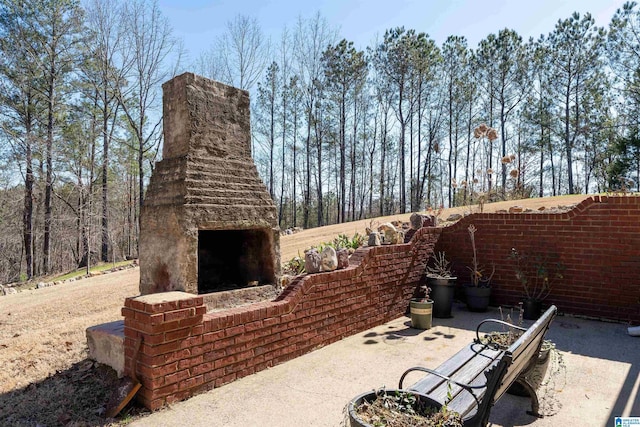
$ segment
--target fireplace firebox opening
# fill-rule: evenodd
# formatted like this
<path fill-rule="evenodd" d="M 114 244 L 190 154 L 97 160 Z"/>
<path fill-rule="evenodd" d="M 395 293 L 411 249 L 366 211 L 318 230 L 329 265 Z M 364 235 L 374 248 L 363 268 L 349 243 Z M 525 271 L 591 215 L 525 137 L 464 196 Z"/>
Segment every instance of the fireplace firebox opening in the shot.
<path fill-rule="evenodd" d="M 270 238 L 271 230 L 265 229 L 248 229 L 244 230 L 198 230 L 198 293 L 202 294 L 259 285 L 272 284 L 276 282 L 275 268 L 272 254 L 273 250 Z"/>

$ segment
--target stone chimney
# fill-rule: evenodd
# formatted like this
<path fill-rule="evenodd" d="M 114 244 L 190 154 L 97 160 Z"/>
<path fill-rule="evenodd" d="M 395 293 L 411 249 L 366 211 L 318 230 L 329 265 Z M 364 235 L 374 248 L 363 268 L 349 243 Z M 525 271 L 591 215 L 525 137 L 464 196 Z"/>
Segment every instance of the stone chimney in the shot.
<path fill-rule="evenodd" d="M 276 284 L 280 274 L 279 228 L 276 207 L 258 173 L 251 155 L 250 105 L 248 92 L 186 72 L 163 84 L 163 109 L 164 131 L 163 159 L 157 163 L 150 180 L 142 211 L 139 248 L 140 260 L 140 293 L 145 294 L 178 290 L 200 294 L 265 284 Z"/>

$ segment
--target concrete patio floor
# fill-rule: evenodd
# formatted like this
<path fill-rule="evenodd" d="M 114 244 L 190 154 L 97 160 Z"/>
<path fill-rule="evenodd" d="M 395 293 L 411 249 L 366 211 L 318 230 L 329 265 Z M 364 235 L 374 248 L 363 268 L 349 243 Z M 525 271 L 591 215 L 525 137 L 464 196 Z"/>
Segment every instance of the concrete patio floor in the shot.
<path fill-rule="evenodd" d="M 472 340 L 478 323 L 485 318 L 500 318 L 499 310 L 492 308 L 487 313 L 470 313 L 461 305 L 455 305 L 452 319 L 434 319 L 434 327 L 426 331 L 411 329 L 408 317 L 403 317 L 350 337 L 286 363 L 244 378 L 163 409 L 133 422 L 132 426 L 174 426 L 178 425 L 234 427 L 245 426 L 281 427 L 296 426 L 339 426 L 344 424 L 346 403 L 354 396 L 381 386 L 396 387 L 401 374 L 410 367 L 419 365 L 434 368 Z M 640 338 L 628 336 L 626 325 L 588 320 L 560 315 L 553 322 L 547 336 L 561 352 L 564 365 L 539 395 L 545 418 L 537 419 L 524 413 L 530 408 L 529 398 L 505 395 L 492 410 L 489 426 L 566 426 L 573 425 L 596 426 L 614 426 L 613 416 L 640 416 Z"/>

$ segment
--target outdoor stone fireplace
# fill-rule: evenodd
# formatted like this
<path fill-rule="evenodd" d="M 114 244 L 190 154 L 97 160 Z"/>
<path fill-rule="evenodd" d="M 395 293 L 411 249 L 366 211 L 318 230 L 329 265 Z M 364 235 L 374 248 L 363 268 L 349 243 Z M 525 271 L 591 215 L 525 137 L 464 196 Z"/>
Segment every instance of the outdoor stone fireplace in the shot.
<path fill-rule="evenodd" d="M 261 180 L 251 156 L 250 107 L 248 92 L 186 72 L 163 84 L 163 109 L 164 131 L 163 159 L 157 163 L 150 180 L 142 211 L 139 249 L 140 257 L 140 293 L 145 294 L 178 290 L 197 294 L 276 283 L 280 274 L 279 229 L 276 208 L 264 184 Z"/>

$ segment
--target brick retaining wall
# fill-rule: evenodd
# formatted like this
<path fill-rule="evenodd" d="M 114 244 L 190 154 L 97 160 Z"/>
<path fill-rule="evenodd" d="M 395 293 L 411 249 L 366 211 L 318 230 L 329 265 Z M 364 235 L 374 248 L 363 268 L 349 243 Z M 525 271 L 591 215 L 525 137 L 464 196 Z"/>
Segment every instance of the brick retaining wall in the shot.
<path fill-rule="evenodd" d="M 137 339 L 143 338 L 138 352 L 136 372 L 143 386 L 137 396 L 146 407 L 153 410 L 169 403 L 184 399 L 200 391 L 216 387 L 294 358 L 346 337 L 399 317 L 405 313 L 410 299 L 423 273 L 441 229 L 422 228 L 410 243 L 359 249 L 351 258 L 351 266 L 347 269 L 298 277 L 275 301 L 259 303 L 218 312 L 206 313 L 203 297 L 181 292 L 160 293 L 126 299 L 122 313 L 125 319 L 125 372 L 131 375 Z"/>
<path fill-rule="evenodd" d="M 640 196 L 595 196 L 586 199 L 569 212 L 555 214 L 545 213 L 496 213 L 474 214 L 466 217 L 450 227 L 443 228 L 435 251 L 445 251 L 449 259 L 453 261 L 458 277 L 458 283 L 470 281 L 467 266 L 471 265 L 472 252 L 467 228 L 471 223 L 477 227 L 476 244 L 479 262 L 489 270 L 492 263 L 496 268 L 492 289 L 492 305 L 515 305 L 523 299 L 522 285 L 516 279 L 512 263 L 508 258 L 512 247 L 521 252 L 545 252 L 558 254 L 560 262 L 565 266 L 562 280 L 557 280 L 544 304 L 556 304 L 560 311 L 579 315 L 640 323 Z"/>

